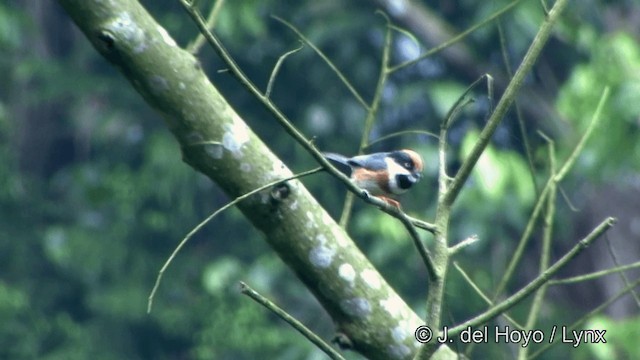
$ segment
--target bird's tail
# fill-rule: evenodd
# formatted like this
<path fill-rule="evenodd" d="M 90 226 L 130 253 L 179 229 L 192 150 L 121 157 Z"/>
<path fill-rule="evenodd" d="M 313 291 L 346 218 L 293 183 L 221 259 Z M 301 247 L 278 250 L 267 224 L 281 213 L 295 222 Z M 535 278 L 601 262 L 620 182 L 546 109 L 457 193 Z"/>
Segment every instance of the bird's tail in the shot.
<path fill-rule="evenodd" d="M 323 154 L 326 159 L 345 165 L 349 166 L 349 158 L 345 156 L 336 153 L 324 152 Z"/>

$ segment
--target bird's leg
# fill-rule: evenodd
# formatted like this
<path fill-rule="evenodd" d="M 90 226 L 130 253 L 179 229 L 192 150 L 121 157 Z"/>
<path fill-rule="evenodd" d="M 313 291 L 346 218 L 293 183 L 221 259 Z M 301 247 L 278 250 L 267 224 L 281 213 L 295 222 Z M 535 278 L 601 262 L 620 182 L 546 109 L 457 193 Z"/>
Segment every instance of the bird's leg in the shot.
<path fill-rule="evenodd" d="M 399 210 L 401 210 L 401 204 L 397 201 L 388 197 L 382 196 L 378 196 L 378 198 L 379 198 L 390 205 L 395 207 Z"/>

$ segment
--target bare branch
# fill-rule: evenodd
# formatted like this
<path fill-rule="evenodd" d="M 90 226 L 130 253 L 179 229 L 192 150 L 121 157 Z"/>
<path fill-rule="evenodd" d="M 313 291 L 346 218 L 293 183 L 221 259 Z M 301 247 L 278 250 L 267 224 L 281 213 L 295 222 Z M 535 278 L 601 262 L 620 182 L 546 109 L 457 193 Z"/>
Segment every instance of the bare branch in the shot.
<path fill-rule="evenodd" d="M 527 242 L 533 230 L 533 226 L 537 220 L 542 208 L 542 206 L 551 189 L 555 187 L 564 177 L 574 162 L 595 128 L 601 120 L 601 114 L 603 106 L 609 94 L 609 88 L 606 86 L 587 130 L 584 134 L 569 158 L 565 162 L 561 170 L 557 173 L 552 173 L 539 196 L 528 222 L 512 258 L 496 290 L 494 298 L 497 298 L 505 288 L 522 256 Z M 543 134 L 543 136 L 549 143 L 552 148 L 554 142 Z"/>
<path fill-rule="evenodd" d="M 561 181 L 571 169 L 584 147 L 593 132 L 600 123 L 602 112 L 604 105 L 608 99 L 610 93 L 610 89 L 607 85 L 603 91 L 598 104 L 591 120 L 584 134 L 563 166 L 556 175 L 554 180 L 557 182 Z"/>
<path fill-rule="evenodd" d="M 479 237 L 475 234 L 468 237 L 462 241 L 454 245 L 449 248 L 449 252 L 450 256 L 452 256 L 456 254 L 461 250 L 475 243 L 479 240 Z"/>
<path fill-rule="evenodd" d="M 565 255 L 523 288 L 514 294 L 487 311 L 469 320 L 450 329 L 448 333 L 450 337 L 455 337 L 463 330 L 469 327 L 477 327 L 498 316 L 518 304 L 533 292 L 547 283 L 549 279 L 610 228 L 615 224 L 616 219 L 609 217 L 594 229 L 591 233 L 581 240 L 570 250 Z"/>
<path fill-rule="evenodd" d="M 610 240 L 606 236 L 605 240 L 609 253 L 616 267 L 614 268 L 621 268 L 617 257 Z M 640 298 L 635 290 L 630 290 L 631 294 L 635 301 L 637 306 L 640 308 Z M 620 271 L 619 274 L 622 280 L 626 286 L 629 286 L 630 282 L 624 271 Z"/>
<path fill-rule="evenodd" d="M 595 308 L 567 327 L 567 329 L 575 329 L 583 323 L 588 319 L 595 315 L 603 310 L 611 304 L 619 299 L 635 288 L 635 287 L 640 286 L 640 279 L 638 279 L 627 286 L 615 295 Z M 557 340 L 561 337 L 555 337 L 552 344 L 546 344 L 530 356 L 529 359 L 534 359 L 547 350 L 552 346 L 559 343 Z"/>
<path fill-rule="evenodd" d="M 203 228 L 208 223 L 219 214 L 242 201 L 259 192 L 294 179 L 314 174 L 323 170 L 319 167 L 314 169 L 297 174 L 284 179 L 280 179 L 264 185 L 236 198 L 214 212 L 204 220 L 193 228 L 179 243 L 160 269 L 154 285 L 148 298 L 147 313 L 151 312 L 155 295 L 158 289 L 165 271 L 180 251 L 186 244 L 190 238 Z"/>
<path fill-rule="evenodd" d="M 508 85 L 495 110 L 480 134 L 477 142 L 464 162 L 455 177 L 443 201 L 447 204 L 452 204 L 455 200 L 478 160 L 490 141 L 492 136 L 500 122 L 513 102 L 518 91 L 522 85 L 525 77 L 529 72 L 533 66 L 544 45 L 548 39 L 550 35 L 554 25 L 568 2 L 568 0 L 557 0 L 547 18 L 543 23 L 527 52 L 521 64 L 516 71 L 513 78 Z"/>
<path fill-rule="evenodd" d="M 387 26 L 385 34 L 385 38 L 379 73 L 376 87 L 371 105 L 367 107 L 367 114 L 360 142 L 357 153 L 361 154 L 363 150 L 367 145 L 376 116 L 378 111 L 383 91 L 388 75 L 389 56 L 391 48 L 391 28 L 389 25 L 389 19 L 384 13 L 380 12 L 387 22 Z M 350 192 L 346 197 L 345 200 L 339 223 L 342 227 L 346 228 L 350 217 L 354 198 Z"/>
<path fill-rule="evenodd" d="M 529 167 L 531 180 L 537 196 L 539 190 L 537 184 L 535 174 L 535 170 L 532 151 L 523 116 L 521 108 L 517 99 L 514 100 L 514 105 L 518 127 L 523 144 L 524 150 Z M 502 19 L 498 19 L 496 21 L 500 43 L 501 52 L 507 75 L 511 78 L 513 76 L 513 72 L 508 52 L 508 48 L 502 24 Z"/>
<path fill-rule="evenodd" d="M 412 65 L 453 45 L 460 41 L 478 29 L 490 23 L 512 9 L 516 5 L 522 0 L 515 0 L 496 12 L 486 19 L 455 36 L 450 39 L 431 49 L 429 51 L 415 59 L 401 63 L 389 69 L 390 73 L 391 73 Z"/>
<path fill-rule="evenodd" d="M 284 310 L 260 294 L 243 282 L 240 282 L 241 292 L 249 297 L 275 314 L 290 325 L 326 354 L 330 359 L 344 360 L 344 357 L 312 331 Z"/>
<path fill-rule="evenodd" d="M 594 280 L 598 278 L 620 272 L 625 271 L 632 269 L 640 268 L 640 261 L 634 263 L 613 268 L 603 270 L 591 273 L 568 278 L 560 279 L 554 279 L 549 281 L 549 285 L 559 285 L 570 284 L 587 281 Z"/>
<path fill-rule="evenodd" d="M 363 98 L 351 83 L 346 77 L 328 57 L 316 46 L 298 30 L 295 26 L 283 19 L 277 16 L 272 16 L 273 18 L 289 28 L 308 46 L 316 52 L 320 57 L 334 72 L 348 89 L 356 99 L 365 109 L 369 110 L 369 105 Z"/>
<path fill-rule="evenodd" d="M 543 230 L 542 248 L 540 256 L 539 273 L 542 274 L 546 271 L 549 265 L 551 253 L 551 248 L 553 225 L 555 215 L 557 194 L 557 188 L 556 184 L 552 182 L 546 202 L 547 205 L 544 219 Z M 538 319 L 548 284 L 548 283 L 540 287 L 535 293 L 533 301 L 527 316 L 526 329 L 533 329 Z M 551 142 L 549 148 L 550 178 L 554 177 L 556 169 L 555 150 L 553 141 Z M 518 359 L 526 359 L 529 351 L 529 347 L 520 347 L 518 353 Z"/>
<path fill-rule="evenodd" d="M 270 77 L 268 83 L 265 93 L 265 97 L 269 98 L 272 90 L 273 84 L 281 66 L 285 59 L 289 56 L 299 51 L 303 48 L 303 47 L 302 43 L 298 48 L 291 50 L 280 56 L 273 69 Z"/>
<path fill-rule="evenodd" d="M 208 29 L 212 29 L 215 27 L 216 21 L 220 13 L 225 2 L 225 0 L 216 0 L 207 18 L 206 23 Z M 186 50 L 193 54 L 197 54 L 205 41 L 205 37 L 199 32 L 195 39 L 188 45 L 187 44 Z M 192 6 L 197 6 L 196 2 L 192 0 Z"/>
<path fill-rule="evenodd" d="M 463 278 L 471 287 L 489 306 L 493 306 L 494 302 L 479 288 L 477 284 L 475 284 L 469 275 L 461 268 L 457 262 L 452 262 L 457 271 L 461 274 Z M 519 323 L 505 312 L 501 315 L 519 329 L 525 329 L 525 327 Z"/>
<path fill-rule="evenodd" d="M 380 137 L 375 140 L 369 142 L 365 147 L 365 149 L 370 147 L 378 143 L 392 138 L 410 134 L 423 135 L 429 136 L 437 139 L 439 138 L 437 134 L 424 130 L 404 130 L 385 135 Z"/>

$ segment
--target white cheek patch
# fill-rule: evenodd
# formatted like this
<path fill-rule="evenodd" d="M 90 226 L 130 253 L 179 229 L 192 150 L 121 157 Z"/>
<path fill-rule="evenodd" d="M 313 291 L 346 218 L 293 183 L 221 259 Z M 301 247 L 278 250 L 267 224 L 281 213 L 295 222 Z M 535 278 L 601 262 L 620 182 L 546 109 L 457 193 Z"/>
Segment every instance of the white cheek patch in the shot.
<path fill-rule="evenodd" d="M 385 161 L 389 170 L 389 187 L 392 193 L 397 194 L 402 194 L 408 190 L 400 188 L 398 184 L 396 179 L 396 175 L 405 174 L 411 176 L 411 173 L 406 169 L 401 166 L 396 162 L 392 159 L 387 157 Z"/>

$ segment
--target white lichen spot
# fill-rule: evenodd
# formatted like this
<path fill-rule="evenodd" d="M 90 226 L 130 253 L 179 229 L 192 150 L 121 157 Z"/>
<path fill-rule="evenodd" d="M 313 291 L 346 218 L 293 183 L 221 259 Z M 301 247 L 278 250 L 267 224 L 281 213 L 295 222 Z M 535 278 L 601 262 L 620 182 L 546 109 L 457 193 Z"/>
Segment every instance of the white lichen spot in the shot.
<path fill-rule="evenodd" d="M 166 44 L 172 47 L 174 47 L 177 45 L 175 41 L 174 40 L 163 27 L 159 26 L 157 28 L 162 38 L 165 43 Z"/>
<path fill-rule="evenodd" d="M 237 158 L 242 155 L 241 150 L 242 146 L 249 141 L 250 137 L 249 129 L 245 124 L 239 121 L 234 121 L 232 125 L 225 125 L 225 132 L 222 140 L 224 148 L 228 150 Z"/>
<path fill-rule="evenodd" d="M 309 259 L 312 264 L 313 265 L 320 268 L 326 268 L 330 266 L 332 262 L 333 258 L 335 254 L 335 250 L 325 246 L 322 245 L 314 247 L 309 254 Z"/>
<path fill-rule="evenodd" d="M 381 286 L 381 282 L 380 275 L 375 271 L 371 269 L 365 269 L 361 274 L 361 276 L 365 283 L 366 284 L 371 288 L 375 290 L 378 290 Z"/>
<path fill-rule="evenodd" d="M 338 270 L 339 274 L 340 277 L 351 285 L 353 285 L 356 275 L 355 271 L 352 265 L 348 264 L 349 263 L 345 263 L 341 265 L 340 266 Z"/>
<path fill-rule="evenodd" d="M 299 205 L 298 200 L 293 200 L 295 201 L 291 202 L 289 206 L 290 210 L 294 211 L 298 209 Z"/>
<path fill-rule="evenodd" d="M 218 144 L 206 144 L 204 147 L 207 154 L 213 158 L 217 160 L 222 158 L 223 156 L 223 149 L 222 145 Z"/>
<path fill-rule="evenodd" d="M 317 241 L 322 245 L 326 244 L 327 240 L 327 237 L 323 234 L 318 234 L 316 237 L 316 241 Z"/>
<path fill-rule="evenodd" d="M 123 12 L 112 18 L 111 22 L 107 24 L 106 29 L 111 32 L 112 32 L 116 39 L 121 39 L 133 45 L 132 46 L 134 53 L 138 54 L 144 52 L 148 47 L 148 46 L 144 32 L 133 20 L 131 16 L 128 12 Z"/>
<path fill-rule="evenodd" d="M 389 346 L 387 351 L 389 356 L 389 359 L 403 359 L 408 357 L 411 353 L 411 349 L 407 346 L 403 344 L 395 344 Z"/>
<path fill-rule="evenodd" d="M 152 75 L 149 79 L 149 84 L 151 88 L 152 91 L 157 94 L 157 93 L 161 93 L 169 89 L 169 84 L 166 78 L 163 77 L 158 75 Z"/>
<path fill-rule="evenodd" d="M 252 168 L 250 164 L 248 163 L 243 163 L 245 162 L 241 163 L 240 168 L 241 171 L 246 173 L 250 172 Z"/>
<path fill-rule="evenodd" d="M 400 316 L 403 308 L 405 306 L 403 301 L 399 297 L 397 294 L 392 294 L 391 297 L 385 300 L 381 300 L 380 303 L 381 307 L 387 311 L 392 317 Z"/>
<path fill-rule="evenodd" d="M 185 83 L 181 81 L 182 82 L 179 82 L 178 86 L 180 90 L 185 90 L 186 88 L 186 87 Z M 191 104 L 191 102 L 189 99 L 189 104 Z"/>
<path fill-rule="evenodd" d="M 348 299 L 340 301 L 340 307 L 347 315 L 358 318 L 363 318 L 367 316 L 371 313 L 371 306 L 368 300 L 364 298 L 356 298 Z"/>
<path fill-rule="evenodd" d="M 317 227 L 317 224 L 315 222 L 315 220 L 311 211 L 307 211 L 305 215 L 306 215 L 307 219 L 306 226 L 308 228 L 312 228 Z"/>
<path fill-rule="evenodd" d="M 397 326 L 392 329 L 391 330 L 391 335 L 395 342 L 401 343 L 405 341 L 408 337 L 412 336 L 413 334 L 407 326 L 409 325 L 405 322 L 401 322 L 400 325 Z"/>

